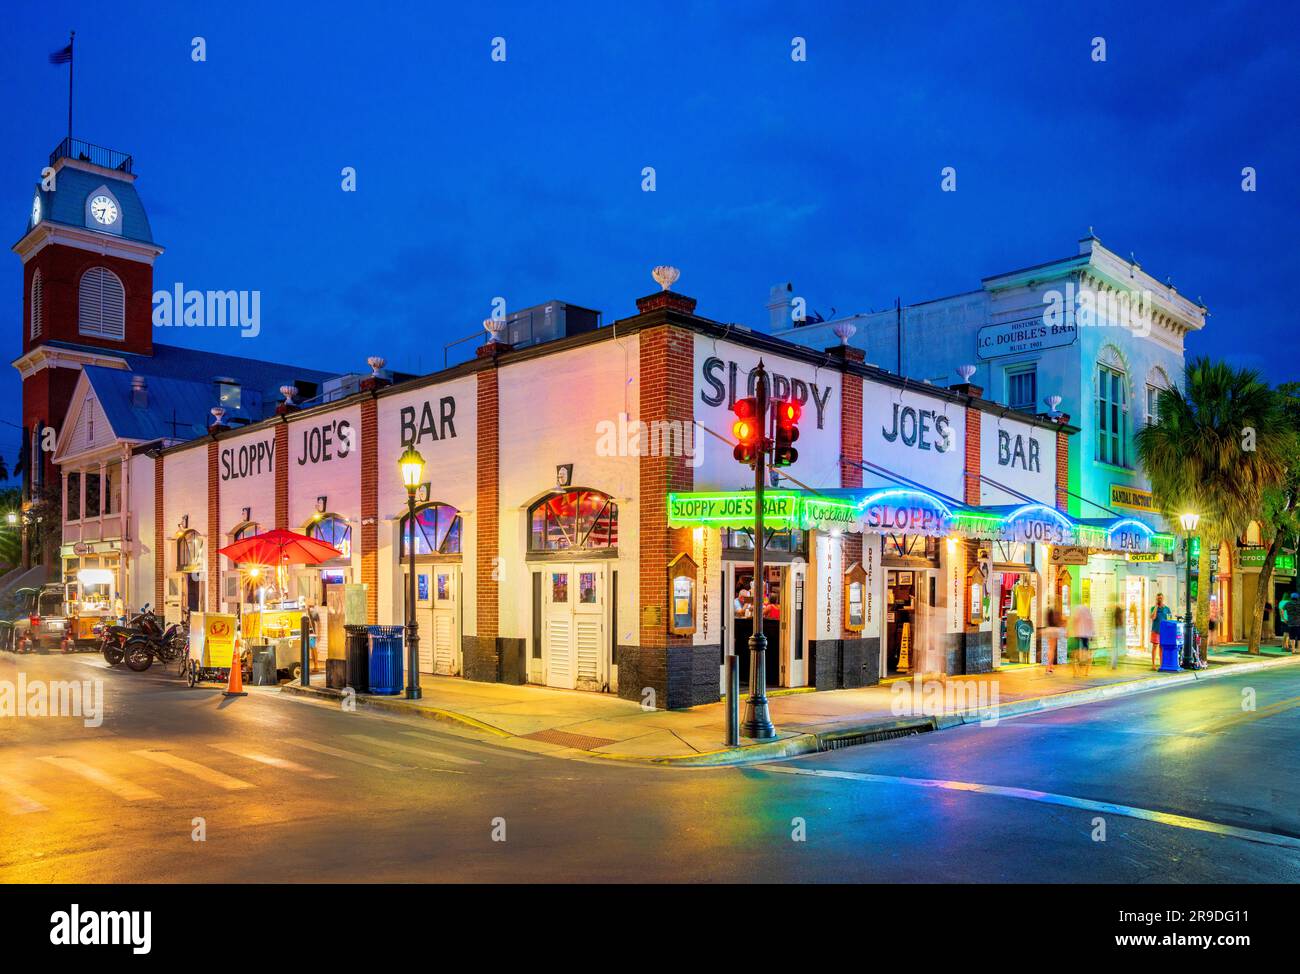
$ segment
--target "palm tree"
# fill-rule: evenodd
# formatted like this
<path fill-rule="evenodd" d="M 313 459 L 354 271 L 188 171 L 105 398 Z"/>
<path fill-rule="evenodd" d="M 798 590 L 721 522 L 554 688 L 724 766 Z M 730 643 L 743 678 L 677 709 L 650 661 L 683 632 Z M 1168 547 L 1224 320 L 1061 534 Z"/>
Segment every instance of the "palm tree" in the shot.
<path fill-rule="evenodd" d="M 1158 420 L 1135 434 L 1138 457 L 1151 482 L 1154 496 L 1172 524 L 1184 510 L 1200 513 L 1199 584 L 1196 611 L 1197 625 L 1204 630 L 1208 614 L 1211 547 L 1244 534 L 1248 522 L 1259 515 L 1265 492 L 1284 482 L 1290 431 L 1278 398 L 1256 371 L 1198 357 L 1186 366 L 1183 389 L 1164 389 L 1158 397 Z M 1259 652 L 1257 630 L 1250 651 Z"/>

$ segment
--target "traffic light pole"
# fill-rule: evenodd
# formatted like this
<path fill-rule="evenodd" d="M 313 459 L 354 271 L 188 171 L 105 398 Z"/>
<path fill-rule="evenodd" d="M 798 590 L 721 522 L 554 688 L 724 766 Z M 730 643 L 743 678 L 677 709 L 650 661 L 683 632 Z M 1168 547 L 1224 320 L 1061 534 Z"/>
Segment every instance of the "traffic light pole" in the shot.
<path fill-rule="evenodd" d="M 766 637 L 763 630 L 765 604 L 763 503 L 766 474 L 767 437 L 770 418 L 768 380 L 766 371 L 760 359 L 755 374 L 755 393 L 760 434 L 754 465 L 755 479 L 754 504 L 754 620 L 753 631 L 749 641 L 750 659 L 750 686 L 740 733 L 745 737 L 764 740 L 776 738 L 776 731 L 770 717 L 765 681 Z"/>

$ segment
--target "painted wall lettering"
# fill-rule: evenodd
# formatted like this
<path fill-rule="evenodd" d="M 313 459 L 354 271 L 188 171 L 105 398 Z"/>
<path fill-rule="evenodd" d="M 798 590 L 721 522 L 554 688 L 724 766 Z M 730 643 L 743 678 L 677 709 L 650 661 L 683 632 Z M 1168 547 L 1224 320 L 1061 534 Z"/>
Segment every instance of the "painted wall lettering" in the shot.
<path fill-rule="evenodd" d="M 274 466 L 274 439 L 267 440 L 242 445 L 236 448 L 226 448 L 221 451 L 220 465 L 222 482 L 273 472 Z"/>
<path fill-rule="evenodd" d="M 700 390 L 700 400 L 707 405 L 716 407 L 725 404 L 727 409 L 732 409 L 737 399 L 754 395 L 755 374 L 749 372 L 745 381 L 745 391 L 741 392 L 741 368 L 735 361 L 726 361 L 718 357 L 709 357 L 703 362 L 702 379 L 707 387 Z M 793 398 L 806 407 L 811 400 L 815 409 L 817 429 L 824 429 L 826 407 L 833 388 L 769 371 L 771 397 L 775 400 Z"/>
<path fill-rule="evenodd" d="M 948 418 L 944 415 L 927 409 L 920 409 L 895 403 L 893 407 L 892 423 L 881 427 L 882 436 L 889 442 L 901 441 L 904 445 L 924 451 L 934 450 L 939 453 L 945 453 L 952 449 L 954 442 Z"/>
<path fill-rule="evenodd" d="M 353 448 L 355 441 L 351 424 L 346 420 L 338 420 L 305 429 L 297 461 L 298 465 L 317 464 L 347 457 Z"/>
<path fill-rule="evenodd" d="M 1018 434 L 1013 436 L 1005 430 L 998 430 L 998 463 L 1002 466 L 1016 467 L 1031 472 L 1040 472 L 1039 442 L 1031 436 Z"/>
<path fill-rule="evenodd" d="M 401 435 L 401 445 L 405 447 L 413 444 L 418 445 L 427 438 L 435 441 L 457 437 L 454 422 L 456 403 L 454 397 L 446 396 L 439 399 L 436 419 L 432 402 L 426 400 L 421 406 L 417 425 L 417 411 L 415 406 L 404 406 L 400 411 Z"/>

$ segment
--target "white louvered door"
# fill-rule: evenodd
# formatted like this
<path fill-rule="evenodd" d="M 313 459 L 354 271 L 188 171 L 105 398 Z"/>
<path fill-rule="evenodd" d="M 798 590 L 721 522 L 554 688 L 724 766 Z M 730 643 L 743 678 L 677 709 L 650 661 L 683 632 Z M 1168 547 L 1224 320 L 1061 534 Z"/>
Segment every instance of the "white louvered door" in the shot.
<path fill-rule="evenodd" d="M 546 685 L 559 688 L 603 691 L 609 682 L 607 659 L 606 619 L 607 605 L 607 574 L 605 565 L 549 565 L 543 573 L 543 616 L 542 625 Z"/>
<path fill-rule="evenodd" d="M 441 675 L 452 675 L 459 672 L 458 658 L 459 638 L 458 625 L 459 569 L 449 565 L 435 567 L 433 573 L 433 637 L 432 644 L 434 672 Z"/>

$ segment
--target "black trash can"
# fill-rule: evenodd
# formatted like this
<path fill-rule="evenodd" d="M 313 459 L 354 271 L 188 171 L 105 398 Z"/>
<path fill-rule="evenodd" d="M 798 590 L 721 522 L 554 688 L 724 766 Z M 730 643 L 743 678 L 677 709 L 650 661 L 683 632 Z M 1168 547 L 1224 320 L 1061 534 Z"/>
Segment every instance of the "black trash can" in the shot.
<path fill-rule="evenodd" d="M 252 649 L 252 670 L 251 683 L 256 686 L 273 686 L 278 684 L 278 675 L 276 665 L 276 655 L 273 647 L 264 645 L 254 645 Z"/>
<path fill-rule="evenodd" d="M 370 693 L 369 664 L 369 634 L 368 627 L 364 625 L 345 625 L 346 645 L 346 684 L 358 693 Z"/>

